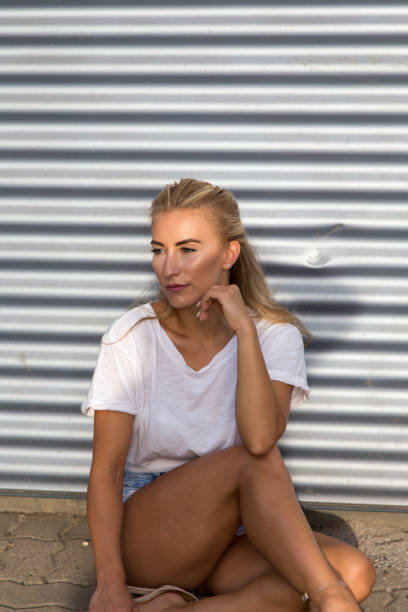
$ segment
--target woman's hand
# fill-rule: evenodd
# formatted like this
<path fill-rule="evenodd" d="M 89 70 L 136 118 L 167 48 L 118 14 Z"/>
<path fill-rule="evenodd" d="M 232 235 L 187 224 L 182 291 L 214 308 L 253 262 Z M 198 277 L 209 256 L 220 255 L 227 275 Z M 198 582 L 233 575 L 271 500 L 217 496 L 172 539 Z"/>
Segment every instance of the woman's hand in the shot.
<path fill-rule="evenodd" d="M 89 612 L 137 612 L 138 609 L 132 597 L 125 587 L 121 586 L 98 586 L 91 598 L 89 605 Z"/>
<path fill-rule="evenodd" d="M 228 285 L 215 285 L 208 290 L 201 298 L 197 305 L 199 307 L 198 316 L 201 321 L 205 321 L 208 316 L 208 312 L 210 308 L 214 308 L 220 316 L 224 325 L 237 333 L 246 327 L 253 326 L 253 323 L 245 304 L 238 286 L 234 284 Z"/>

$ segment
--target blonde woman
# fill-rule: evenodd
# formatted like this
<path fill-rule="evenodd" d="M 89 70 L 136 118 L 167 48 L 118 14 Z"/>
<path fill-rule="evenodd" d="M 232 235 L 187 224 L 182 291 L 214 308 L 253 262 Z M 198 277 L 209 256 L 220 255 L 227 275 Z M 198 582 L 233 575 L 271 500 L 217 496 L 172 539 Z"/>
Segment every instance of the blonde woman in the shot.
<path fill-rule="evenodd" d="M 300 508 L 277 444 L 286 427 L 290 405 L 303 400 L 308 394 L 302 336 L 308 336 L 300 321 L 271 298 L 260 266 L 246 236 L 233 193 L 209 183 L 188 178 L 165 186 L 151 205 L 153 268 L 161 288 L 156 301 L 131 308 L 111 324 L 104 336 L 87 400 L 81 410 L 94 417 L 94 445 L 88 492 L 88 518 L 96 565 L 97 587 L 90 601 L 90 612 L 151 612 L 192 609 L 205 612 L 286 612 L 308 610 L 315 612 L 356 612 L 372 588 L 375 574 L 370 561 L 358 550 L 333 538 L 312 532 Z"/>

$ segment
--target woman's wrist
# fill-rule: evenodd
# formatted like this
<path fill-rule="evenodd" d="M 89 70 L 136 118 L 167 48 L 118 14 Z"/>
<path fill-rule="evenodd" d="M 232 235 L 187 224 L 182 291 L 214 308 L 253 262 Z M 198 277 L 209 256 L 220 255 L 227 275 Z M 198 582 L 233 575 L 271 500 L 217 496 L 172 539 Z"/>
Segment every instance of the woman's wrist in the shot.
<path fill-rule="evenodd" d="M 111 586 L 122 586 L 126 587 L 126 578 L 124 570 L 122 566 L 118 567 L 105 567 L 100 569 L 96 571 L 97 577 L 97 582 L 100 586 L 108 584 Z"/>
<path fill-rule="evenodd" d="M 243 320 L 240 326 L 235 331 L 236 334 L 238 338 L 242 338 L 250 336 L 257 335 L 256 327 L 252 319 L 253 318 L 248 317 L 248 319 Z"/>

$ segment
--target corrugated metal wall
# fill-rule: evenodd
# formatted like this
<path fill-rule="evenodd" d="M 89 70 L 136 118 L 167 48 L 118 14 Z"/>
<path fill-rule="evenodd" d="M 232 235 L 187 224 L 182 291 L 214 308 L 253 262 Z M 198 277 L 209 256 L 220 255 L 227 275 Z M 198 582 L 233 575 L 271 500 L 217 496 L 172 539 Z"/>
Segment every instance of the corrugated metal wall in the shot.
<path fill-rule="evenodd" d="M 307 355 L 311 400 L 295 411 L 282 447 L 302 501 L 407 506 L 408 237 L 408 5 L 404 2 L 207 2 L 203 3 L 165 2 L 0 2 L 0 102 L 1 306 L 0 310 L 1 390 L 1 486 L 7 489 L 85 491 L 90 459 L 92 422 L 78 412 L 87 391 L 97 355 L 100 336 L 112 319 L 120 315 L 151 280 L 146 211 L 153 196 L 168 182 L 187 176 L 209 180 L 232 190 L 240 202 L 243 219 L 264 262 L 270 285 L 280 289 L 280 298 L 299 313 L 316 337 Z"/>

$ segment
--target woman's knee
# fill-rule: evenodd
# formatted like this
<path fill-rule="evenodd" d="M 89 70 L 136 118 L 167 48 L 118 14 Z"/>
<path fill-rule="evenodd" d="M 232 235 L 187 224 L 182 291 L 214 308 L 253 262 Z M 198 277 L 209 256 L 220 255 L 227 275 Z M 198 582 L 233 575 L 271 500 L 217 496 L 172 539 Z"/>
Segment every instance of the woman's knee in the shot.
<path fill-rule="evenodd" d="M 364 601 L 369 595 L 375 583 L 376 577 L 376 572 L 374 567 L 369 558 L 360 551 L 356 550 L 352 557 L 347 564 L 347 566 L 342 573 L 343 577 L 352 591 L 357 601 L 360 602 Z"/>
<path fill-rule="evenodd" d="M 318 532 L 314 532 L 315 536 L 325 555 L 338 576 L 345 581 L 353 593 L 358 602 L 362 601 L 368 597 L 375 583 L 376 573 L 374 567 L 369 559 L 363 552 L 351 545 L 330 536 Z"/>
<path fill-rule="evenodd" d="M 252 480 L 255 474 L 260 475 L 265 474 L 268 478 L 279 477 L 288 478 L 288 473 L 277 445 L 274 445 L 268 452 L 261 454 L 253 454 L 242 444 L 242 455 L 243 459 L 241 475 L 249 477 Z"/>

